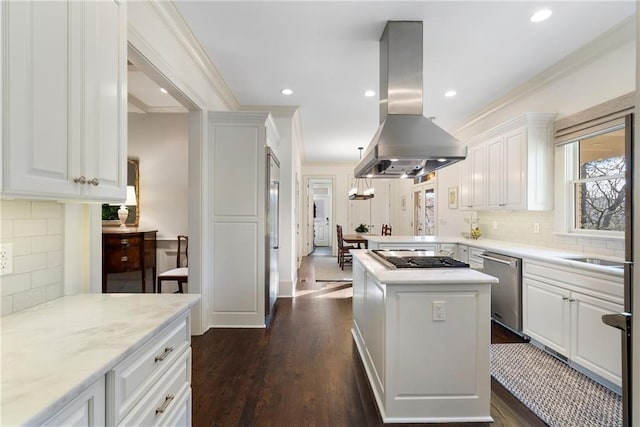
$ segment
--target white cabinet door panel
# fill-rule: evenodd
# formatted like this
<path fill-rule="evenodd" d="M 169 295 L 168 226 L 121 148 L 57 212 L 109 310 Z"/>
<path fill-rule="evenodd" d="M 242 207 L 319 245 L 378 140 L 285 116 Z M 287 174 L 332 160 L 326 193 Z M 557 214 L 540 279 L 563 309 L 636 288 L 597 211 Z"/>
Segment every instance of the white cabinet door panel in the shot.
<path fill-rule="evenodd" d="M 611 303 L 576 293 L 572 295 L 572 359 L 594 372 L 618 385 L 621 385 L 621 331 L 604 324 L 601 319 L 603 315 L 608 314 L 623 312 L 623 306 Z"/>
<path fill-rule="evenodd" d="M 534 338 L 553 349 L 568 357 L 570 352 L 569 328 L 570 324 L 569 295 L 568 291 L 524 277 L 523 282 L 524 297 L 523 312 L 523 327 L 524 333 Z"/>

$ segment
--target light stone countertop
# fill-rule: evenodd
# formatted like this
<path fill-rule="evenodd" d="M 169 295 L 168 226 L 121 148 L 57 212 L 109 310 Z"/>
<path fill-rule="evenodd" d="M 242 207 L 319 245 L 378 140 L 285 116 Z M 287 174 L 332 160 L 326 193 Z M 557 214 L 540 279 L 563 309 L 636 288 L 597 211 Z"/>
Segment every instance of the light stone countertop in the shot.
<path fill-rule="evenodd" d="M 552 248 L 547 248 L 519 243 L 481 238 L 476 240 L 452 236 L 397 236 L 365 236 L 369 241 L 378 243 L 399 244 L 415 243 L 420 244 L 456 243 L 486 250 L 498 252 L 503 254 L 520 258 L 539 260 L 586 270 L 610 274 L 616 276 L 623 277 L 623 269 L 581 262 L 569 259 L 573 257 L 589 257 L 607 260 L 623 262 L 622 259 L 595 254 L 575 252 Z"/>
<path fill-rule="evenodd" d="M 387 285 L 404 284 L 411 284 L 438 285 L 450 283 L 451 284 L 487 284 L 498 283 L 498 279 L 494 277 L 469 268 L 446 268 L 424 269 L 389 269 L 375 259 L 368 255 L 367 250 L 362 249 L 360 250 L 350 250 L 351 254 L 360 261 L 367 270 L 383 284 Z"/>
<path fill-rule="evenodd" d="M 0 382 L 0 426 L 13 426 L 41 422 L 54 415 L 68 403 L 141 345 L 155 333 L 189 310 L 201 297 L 197 294 L 81 294 L 61 298 L 0 318 L 0 345 L 1 349 Z"/>

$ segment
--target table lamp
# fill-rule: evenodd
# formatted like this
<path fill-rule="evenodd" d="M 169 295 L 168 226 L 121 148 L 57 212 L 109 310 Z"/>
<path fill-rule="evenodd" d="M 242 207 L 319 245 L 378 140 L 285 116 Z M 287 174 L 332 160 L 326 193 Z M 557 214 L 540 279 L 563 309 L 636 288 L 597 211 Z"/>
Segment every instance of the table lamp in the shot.
<path fill-rule="evenodd" d="M 129 213 L 129 208 L 128 210 L 127 205 L 132 206 L 136 206 L 137 204 L 136 198 L 135 187 L 133 186 L 127 186 L 127 196 L 124 204 L 119 207 L 118 212 L 118 216 L 121 223 L 119 227 L 126 228 L 126 221 L 128 217 Z"/>

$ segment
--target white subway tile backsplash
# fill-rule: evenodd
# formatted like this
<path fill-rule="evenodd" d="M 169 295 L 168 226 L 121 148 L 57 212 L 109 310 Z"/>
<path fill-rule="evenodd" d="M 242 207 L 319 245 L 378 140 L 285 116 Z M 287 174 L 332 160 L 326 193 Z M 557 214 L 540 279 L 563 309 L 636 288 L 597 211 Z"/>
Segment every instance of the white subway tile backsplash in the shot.
<path fill-rule="evenodd" d="M 4 316 L 12 313 L 13 305 L 13 299 L 11 295 L 8 296 L 0 298 L 0 316 Z"/>
<path fill-rule="evenodd" d="M 16 312 L 33 306 L 42 303 L 46 301 L 46 287 L 40 287 L 38 288 L 34 288 L 27 291 L 22 292 L 13 294 L 13 311 Z"/>
<path fill-rule="evenodd" d="M 47 262 L 48 258 L 46 253 L 36 253 L 38 254 L 33 254 L 21 256 L 14 256 L 13 266 L 14 268 L 14 274 L 18 274 L 27 272 L 31 272 L 47 268 Z"/>
<path fill-rule="evenodd" d="M 31 217 L 31 202 L 27 201 L 17 201 L 13 200 L 9 201 L 3 200 L 0 203 L 0 216 L 4 219 L 23 219 Z"/>
<path fill-rule="evenodd" d="M 35 219 L 38 218 L 46 219 L 55 218 L 61 218 L 62 214 L 62 205 L 58 203 L 46 202 L 32 202 L 32 212 L 31 217 Z"/>
<path fill-rule="evenodd" d="M 60 282 L 62 277 L 61 268 L 59 267 L 54 267 L 54 268 L 36 271 L 31 273 L 31 283 L 32 287 L 38 287 L 42 286 L 49 285 Z"/>
<path fill-rule="evenodd" d="M 26 237 L 46 235 L 47 233 L 47 220 L 43 219 L 29 219 L 25 220 L 14 220 L 14 225 L 13 232 L 15 237 Z"/>
<path fill-rule="evenodd" d="M 46 293 L 46 300 L 49 301 L 60 297 L 63 296 L 61 286 L 54 284 L 55 285 L 50 285 L 45 287 Z"/>
<path fill-rule="evenodd" d="M 552 211 L 542 212 L 478 212 L 478 220 L 482 233 L 487 238 L 560 249 L 618 257 L 624 256 L 624 240 L 599 237 L 595 238 L 589 237 L 560 235 L 555 234 L 554 223 L 554 215 Z M 540 227 L 540 233 L 533 233 L 533 223 L 538 223 Z M 494 221 L 498 223 L 498 229 L 494 230 L 491 225 Z"/>
<path fill-rule="evenodd" d="M 51 235 L 52 234 L 62 234 L 62 220 L 60 219 L 48 219 L 47 222 L 47 234 Z"/>
<path fill-rule="evenodd" d="M 13 237 L 13 221 L 2 218 L 0 221 L 0 239 L 4 240 Z"/>
<path fill-rule="evenodd" d="M 47 265 L 50 268 L 60 266 L 62 265 L 63 255 L 62 251 L 52 251 L 47 254 L 48 258 Z"/>
<path fill-rule="evenodd" d="M 53 251 L 58 251 L 62 249 L 62 235 L 48 235 L 46 236 L 34 236 L 32 239 L 32 253 L 48 252 Z"/>
<path fill-rule="evenodd" d="M 23 273 L 21 274 L 14 274 L 2 276 L 0 279 L 0 294 L 4 297 L 13 294 L 31 289 L 30 273 Z"/>
<path fill-rule="evenodd" d="M 30 201 L 0 201 L 0 241 L 13 243 L 13 273 L 0 277 L 0 290 L 1 300 L 0 315 L 7 315 L 46 301 L 60 297 L 63 293 L 62 278 L 62 267 L 64 263 L 64 238 L 63 231 L 64 205 L 56 202 Z"/>

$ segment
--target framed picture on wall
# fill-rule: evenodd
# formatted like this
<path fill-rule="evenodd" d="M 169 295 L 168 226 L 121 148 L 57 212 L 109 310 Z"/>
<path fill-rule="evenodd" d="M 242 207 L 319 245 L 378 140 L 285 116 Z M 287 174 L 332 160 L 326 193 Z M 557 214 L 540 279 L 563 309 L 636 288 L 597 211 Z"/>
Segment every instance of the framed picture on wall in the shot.
<path fill-rule="evenodd" d="M 458 207 L 458 187 L 456 186 L 454 187 L 449 187 L 448 192 L 448 205 L 449 209 L 457 209 Z"/>

